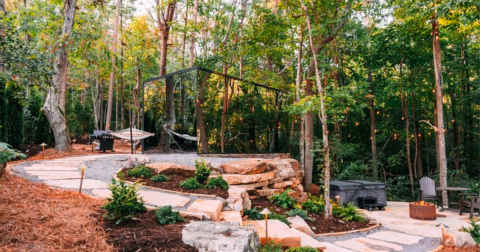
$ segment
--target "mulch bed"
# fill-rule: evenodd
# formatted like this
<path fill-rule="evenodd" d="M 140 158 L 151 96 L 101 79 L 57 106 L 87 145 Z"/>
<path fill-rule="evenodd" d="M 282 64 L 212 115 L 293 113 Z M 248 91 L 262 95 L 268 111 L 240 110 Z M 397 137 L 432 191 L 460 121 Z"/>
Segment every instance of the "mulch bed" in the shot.
<path fill-rule="evenodd" d="M 202 188 L 191 190 L 187 190 L 179 186 L 180 182 L 181 182 L 189 178 L 189 177 L 179 174 L 171 174 L 165 175 L 169 178 L 167 182 L 154 182 L 150 179 L 140 179 L 133 177 L 128 176 L 128 171 L 132 169 L 123 169 L 118 173 L 123 173 L 125 180 L 133 182 L 138 182 L 143 185 L 162 189 L 187 193 L 203 194 L 208 195 L 213 195 L 221 197 L 225 199 L 228 198 L 228 191 L 220 189 L 212 189 Z"/>
<path fill-rule="evenodd" d="M 308 217 L 314 220 L 312 221 L 306 220 L 307 224 L 311 227 L 315 234 L 319 234 L 339 232 L 349 231 L 361 229 L 369 227 L 374 225 L 367 220 L 365 223 L 353 221 L 347 222 L 337 218 L 333 217 L 327 220 L 323 217 L 325 216 L 311 213 L 308 213 Z M 265 198 L 257 198 L 252 200 L 252 207 L 256 207 L 261 210 L 267 208 L 271 211 L 278 214 L 286 215 L 287 210 L 275 205 Z"/>
<path fill-rule="evenodd" d="M 477 247 L 462 248 L 450 247 L 444 247 L 436 252 L 480 252 L 480 245 L 475 246 Z"/>
<path fill-rule="evenodd" d="M 196 249 L 182 242 L 182 230 L 189 220 L 186 222 L 162 226 L 158 224 L 154 211 L 149 211 L 137 215 L 135 220 L 117 225 L 113 222 L 104 220 L 103 222 L 101 217 L 103 213 L 98 216 L 105 231 L 110 243 L 114 246 L 117 251 L 122 251 L 127 252 L 132 251 L 159 251 L 184 252 L 197 251 Z"/>

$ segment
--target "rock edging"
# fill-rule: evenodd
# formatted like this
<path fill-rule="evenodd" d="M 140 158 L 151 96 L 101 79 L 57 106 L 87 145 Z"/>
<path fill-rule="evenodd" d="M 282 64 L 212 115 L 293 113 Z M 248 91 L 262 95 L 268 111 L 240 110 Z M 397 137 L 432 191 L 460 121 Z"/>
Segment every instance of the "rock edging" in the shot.
<path fill-rule="evenodd" d="M 315 234 L 315 238 L 322 237 L 340 236 L 343 235 L 355 233 L 365 232 L 373 230 L 381 227 L 383 225 L 379 224 L 376 224 L 370 227 L 354 230 L 349 231 L 337 232 L 333 233 Z"/>

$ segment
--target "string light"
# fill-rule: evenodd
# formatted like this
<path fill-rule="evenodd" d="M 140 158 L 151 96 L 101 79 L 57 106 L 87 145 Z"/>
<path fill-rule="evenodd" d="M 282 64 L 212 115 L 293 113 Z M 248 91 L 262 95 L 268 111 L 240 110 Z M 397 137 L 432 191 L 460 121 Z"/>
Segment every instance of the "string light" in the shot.
<path fill-rule="evenodd" d="M 394 138 L 396 141 L 397 137 L 397 134 L 395 132 L 394 134 Z"/>
<path fill-rule="evenodd" d="M 381 113 L 378 111 L 375 113 L 378 115 Z"/>
<path fill-rule="evenodd" d="M 359 122 L 355 122 L 355 125 L 358 126 L 359 126 Z"/>
<path fill-rule="evenodd" d="M 403 118 L 402 116 L 402 120 L 405 120 L 404 116 Z"/>

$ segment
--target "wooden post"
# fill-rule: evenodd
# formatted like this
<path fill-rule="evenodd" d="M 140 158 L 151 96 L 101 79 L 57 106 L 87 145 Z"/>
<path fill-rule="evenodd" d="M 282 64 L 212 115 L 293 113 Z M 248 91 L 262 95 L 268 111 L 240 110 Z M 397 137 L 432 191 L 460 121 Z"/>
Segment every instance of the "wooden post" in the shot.
<path fill-rule="evenodd" d="M 80 195 L 81 194 L 83 182 L 85 167 L 85 166 L 82 167 L 81 178 L 79 190 Z"/>

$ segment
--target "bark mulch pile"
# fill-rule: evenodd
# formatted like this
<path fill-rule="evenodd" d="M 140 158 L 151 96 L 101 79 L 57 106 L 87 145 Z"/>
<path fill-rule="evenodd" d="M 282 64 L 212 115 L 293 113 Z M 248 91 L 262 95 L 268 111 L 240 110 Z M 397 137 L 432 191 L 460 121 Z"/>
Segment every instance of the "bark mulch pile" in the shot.
<path fill-rule="evenodd" d="M 306 220 L 307 224 L 311 227 L 315 234 L 322 234 L 327 233 L 342 232 L 347 231 L 356 230 L 369 227 L 374 225 L 367 220 L 365 223 L 354 221 L 347 222 L 337 218 L 333 217 L 327 220 L 325 219 L 323 215 L 308 213 L 308 217 L 310 217 L 313 221 Z M 271 211 L 278 214 L 286 215 L 287 210 L 275 205 L 265 198 L 257 198 L 252 200 L 252 207 L 256 207 L 260 210 L 267 208 Z"/>
<path fill-rule="evenodd" d="M 436 252 L 480 252 L 480 245 L 475 246 L 477 247 L 462 248 L 450 247 L 444 247 Z"/>
<path fill-rule="evenodd" d="M 181 192 L 188 193 L 202 194 L 209 195 L 215 195 L 224 198 L 228 198 L 228 191 L 220 189 L 214 189 L 200 188 L 191 190 L 187 190 L 179 186 L 180 182 L 190 178 L 181 174 L 171 174 L 165 175 L 169 178 L 167 182 L 154 182 L 150 179 L 140 179 L 133 177 L 128 176 L 128 169 L 123 169 L 119 172 L 123 173 L 125 180 L 133 182 L 137 182 L 147 186 L 168 190 Z"/>
<path fill-rule="evenodd" d="M 108 241 L 107 236 L 100 226 L 96 217 L 98 210 L 104 201 L 90 198 L 71 191 L 53 189 L 41 183 L 34 183 L 13 175 L 7 174 L 0 181 L 0 204 L 1 208 L 0 215 L 0 251 L 114 251 L 113 246 Z"/>

